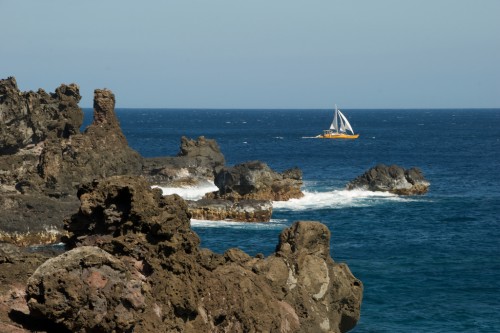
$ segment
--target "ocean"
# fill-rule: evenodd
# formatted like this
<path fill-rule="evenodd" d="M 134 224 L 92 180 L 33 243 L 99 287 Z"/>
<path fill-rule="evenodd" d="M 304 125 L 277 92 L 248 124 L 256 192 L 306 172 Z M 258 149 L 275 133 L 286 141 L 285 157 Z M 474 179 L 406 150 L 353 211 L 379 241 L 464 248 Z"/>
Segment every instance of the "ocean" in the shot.
<path fill-rule="evenodd" d="M 303 172 L 305 198 L 274 203 L 272 222 L 265 223 L 243 223 L 212 221 L 192 221 L 192 226 L 202 240 L 202 246 L 219 253 L 235 246 L 252 255 L 274 253 L 280 231 L 298 220 L 311 220 L 323 222 L 331 231 L 331 255 L 336 262 L 346 262 L 355 276 L 364 283 L 364 296 L 361 311 L 361 318 L 353 332 L 500 332 L 500 179 L 498 172 L 500 165 L 500 109 L 438 109 L 412 110 L 408 109 L 342 110 L 360 137 L 356 140 L 323 140 L 311 138 L 329 127 L 333 114 L 332 110 L 244 110 L 188 109 L 116 109 L 117 115 L 130 146 L 146 157 L 177 155 L 182 135 L 195 139 L 200 136 L 217 140 L 228 166 L 253 160 L 264 161 L 277 172 L 298 166 Z M 431 184 L 429 193 L 422 196 L 402 196 L 364 191 L 345 191 L 345 184 L 379 163 L 420 168 Z M 177 190 L 184 198 L 196 198 L 213 188 L 164 189 L 165 193 Z M 90 121 L 92 110 L 85 110 L 86 124 Z"/>

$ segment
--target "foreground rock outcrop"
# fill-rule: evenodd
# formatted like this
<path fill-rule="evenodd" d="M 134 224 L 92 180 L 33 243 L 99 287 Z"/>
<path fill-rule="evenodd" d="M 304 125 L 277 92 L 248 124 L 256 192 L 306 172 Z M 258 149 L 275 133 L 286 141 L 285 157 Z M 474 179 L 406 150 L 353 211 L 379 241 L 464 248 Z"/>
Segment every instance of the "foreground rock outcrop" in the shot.
<path fill-rule="evenodd" d="M 162 197 L 159 190 L 151 189 L 146 181 L 140 178 L 117 176 L 93 182 L 81 187 L 78 193 L 81 202 L 80 211 L 65 223 L 70 235 L 67 240 L 69 251 L 46 262 L 38 268 L 29 280 L 26 291 L 29 314 L 25 320 L 74 332 L 322 332 L 345 332 L 353 328 L 358 320 L 362 293 L 362 284 L 351 273 L 346 265 L 335 263 L 330 256 L 330 231 L 319 222 L 297 222 L 281 233 L 275 253 L 268 257 L 251 257 L 237 249 L 231 249 L 220 255 L 199 247 L 200 239 L 190 228 L 186 203 L 176 195 Z"/>
<path fill-rule="evenodd" d="M 383 164 L 379 164 L 350 182 L 346 186 L 348 190 L 359 189 L 357 188 L 373 191 L 383 191 L 401 195 L 416 195 L 425 194 L 428 190 L 430 183 L 425 178 L 421 170 L 416 168 L 405 169 L 396 165 L 388 166 Z"/>

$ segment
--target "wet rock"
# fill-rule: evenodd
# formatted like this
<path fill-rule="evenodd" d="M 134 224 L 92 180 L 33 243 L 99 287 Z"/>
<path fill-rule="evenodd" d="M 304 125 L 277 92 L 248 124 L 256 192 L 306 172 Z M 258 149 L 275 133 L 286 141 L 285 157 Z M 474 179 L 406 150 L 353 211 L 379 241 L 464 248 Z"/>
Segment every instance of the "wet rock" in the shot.
<path fill-rule="evenodd" d="M 346 186 L 348 190 L 361 189 L 372 191 L 382 191 L 402 195 L 418 195 L 427 193 L 430 183 L 425 178 L 421 170 L 417 168 L 405 169 L 396 165 L 387 166 L 382 164 L 379 164 L 350 182 Z"/>
<path fill-rule="evenodd" d="M 270 201 L 262 200 L 243 200 L 236 202 L 221 199 L 217 200 L 211 199 L 202 199 L 197 201 L 187 201 L 192 218 L 201 220 L 232 221 L 255 222 L 266 222 L 270 221 L 272 214 L 272 204 Z"/>

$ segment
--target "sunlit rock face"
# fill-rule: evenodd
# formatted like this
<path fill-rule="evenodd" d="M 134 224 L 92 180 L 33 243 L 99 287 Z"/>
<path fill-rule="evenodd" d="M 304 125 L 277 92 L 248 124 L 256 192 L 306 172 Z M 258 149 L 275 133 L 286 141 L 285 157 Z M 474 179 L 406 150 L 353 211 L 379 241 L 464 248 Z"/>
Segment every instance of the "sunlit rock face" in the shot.
<path fill-rule="evenodd" d="M 430 182 L 426 180 L 421 170 L 416 168 L 405 169 L 396 165 L 387 166 L 382 164 L 379 164 L 350 182 L 346 186 L 348 190 L 359 189 L 363 189 L 371 191 L 381 191 L 404 195 L 418 195 L 427 193 L 430 183 Z"/>

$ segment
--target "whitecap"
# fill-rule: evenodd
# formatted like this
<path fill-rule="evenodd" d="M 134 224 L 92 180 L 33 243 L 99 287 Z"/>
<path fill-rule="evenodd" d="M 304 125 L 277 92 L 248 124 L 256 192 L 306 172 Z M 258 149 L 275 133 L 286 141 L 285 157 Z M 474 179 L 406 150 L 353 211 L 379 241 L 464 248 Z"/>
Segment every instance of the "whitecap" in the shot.
<path fill-rule="evenodd" d="M 163 195 L 177 194 L 184 199 L 189 200 L 198 200 L 202 198 L 206 193 L 216 191 L 218 190 L 217 186 L 212 182 L 206 182 L 203 183 L 196 186 L 171 187 L 163 187 L 154 185 L 153 188 L 161 188 Z"/>
<path fill-rule="evenodd" d="M 316 192 L 304 191 L 304 197 L 297 199 L 291 199 L 288 201 L 277 201 L 273 202 L 273 209 L 275 210 L 298 211 L 324 209 L 336 209 L 348 207 L 365 207 L 392 201 L 412 201 L 412 199 L 408 197 L 403 197 L 386 192 L 375 192 L 364 190 L 332 190 L 334 191 Z"/>
<path fill-rule="evenodd" d="M 191 219 L 191 226 L 195 228 L 223 228 L 242 229 L 253 230 L 272 229 L 276 229 L 280 230 L 288 226 L 285 222 L 288 221 L 283 219 L 272 219 L 268 222 L 247 222 L 235 221 L 207 220 L 203 220 Z"/>

